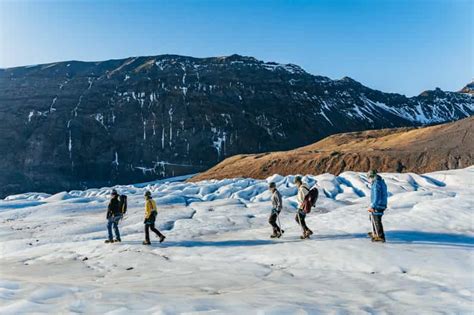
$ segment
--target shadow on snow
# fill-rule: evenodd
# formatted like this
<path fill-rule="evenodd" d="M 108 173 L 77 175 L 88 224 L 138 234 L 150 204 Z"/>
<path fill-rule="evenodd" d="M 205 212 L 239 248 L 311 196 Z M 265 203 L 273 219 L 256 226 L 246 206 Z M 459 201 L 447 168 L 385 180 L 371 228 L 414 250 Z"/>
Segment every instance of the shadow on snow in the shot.
<path fill-rule="evenodd" d="M 452 246 L 470 247 L 474 247 L 474 237 L 466 235 L 460 234 L 443 233 L 431 232 L 409 231 L 389 231 L 385 234 L 387 235 L 387 240 L 391 243 L 406 243 L 427 244 L 431 245 Z"/>
<path fill-rule="evenodd" d="M 163 248 L 172 247 L 184 247 L 188 248 L 197 247 L 243 247 L 271 245 L 298 242 L 308 242 L 327 241 L 351 239 L 365 239 L 369 240 L 367 234 L 363 233 L 326 235 L 318 235 L 317 233 L 309 240 L 303 240 L 288 238 L 283 238 L 279 240 L 234 240 L 212 241 L 199 240 L 179 241 L 167 241 L 162 244 L 155 242 L 151 243 Z M 422 244 L 438 246 L 447 246 L 474 247 L 474 237 L 460 234 L 412 231 L 393 230 L 386 232 L 387 244 Z M 124 241 L 123 244 L 142 244 L 138 241 Z"/>

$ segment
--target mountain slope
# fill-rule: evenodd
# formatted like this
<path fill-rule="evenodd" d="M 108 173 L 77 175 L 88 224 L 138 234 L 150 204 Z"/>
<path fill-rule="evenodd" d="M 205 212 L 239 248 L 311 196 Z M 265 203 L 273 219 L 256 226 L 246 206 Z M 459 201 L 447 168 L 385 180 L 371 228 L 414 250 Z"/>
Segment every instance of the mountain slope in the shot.
<path fill-rule="evenodd" d="M 0 164 L 0 195 L 27 190 L 46 190 L 51 192 L 67 189 L 152 180 L 157 178 L 201 171 L 234 154 L 286 150 L 311 143 L 334 133 L 401 126 L 414 126 L 454 120 L 472 115 L 474 111 L 474 99 L 467 93 L 444 92 L 440 90 L 428 91 L 413 98 L 372 90 L 349 78 L 338 80 L 312 75 L 297 66 L 263 62 L 253 58 L 236 55 L 213 58 L 196 58 L 172 55 L 163 55 L 96 62 L 82 62 L 74 61 L 0 70 L 0 150 L 2 157 Z"/>
<path fill-rule="evenodd" d="M 400 172 L 424 172 L 448 169 L 463 168 L 474 164 L 474 116 L 452 123 L 417 129 L 401 128 L 337 134 L 311 145 L 289 151 L 250 155 L 238 155 L 225 160 L 209 170 L 192 178 L 191 181 L 240 177 L 265 178 L 273 174 L 314 174 L 329 173 L 338 174 L 344 171 L 366 171 L 375 167 L 381 171 Z"/>

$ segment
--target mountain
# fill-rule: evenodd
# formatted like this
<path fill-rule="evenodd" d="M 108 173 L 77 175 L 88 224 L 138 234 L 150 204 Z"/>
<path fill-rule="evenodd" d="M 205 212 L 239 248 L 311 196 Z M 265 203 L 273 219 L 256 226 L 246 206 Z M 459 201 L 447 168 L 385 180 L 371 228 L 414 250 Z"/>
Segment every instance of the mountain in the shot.
<path fill-rule="evenodd" d="M 319 174 L 326 173 L 339 174 L 345 171 L 367 171 L 371 169 L 376 169 L 386 172 L 425 172 L 440 170 L 463 168 L 474 164 L 474 116 L 456 122 L 422 128 L 399 128 L 337 134 L 311 145 L 289 151 L 249 155 L 236 155 L 225 160 L 209 170 L 194 177 L 189 180 L 194 181 L 240 177 L 265 178 L 273 174 L 287 175 L 292 174 Z"/>
<path fill-rule="evenodd" d="M 464 93 L 474 95 L 474 81 L 471 82 L 464 87 L 464 88 L 460 90 L 460 93 Z"/>
<path fill-rule="evenodd" d="M 400 95 L 373 90 L 347 77 L 339 80 L 309 74 L 296 65 L 260 61 L 254 58 L 235 55 L 225 57 L 199 58 L 171 55 L 162 55 L 95 62 L 70 61 L 0 70 L 0 150 L 2 157 L 0 164 L 0 195 L 35 190 L 51 192 L 62 190 L 123 183 L 149 181 L 157 178 L 204 171 L 230 155 L 290 149 L 312 143 L 334 133 L 391 127 L 414 126 L 452 121 L 472 115 L 474 111 L 474 100 L 470 94 L 435 90 L 410 98 Z"/>

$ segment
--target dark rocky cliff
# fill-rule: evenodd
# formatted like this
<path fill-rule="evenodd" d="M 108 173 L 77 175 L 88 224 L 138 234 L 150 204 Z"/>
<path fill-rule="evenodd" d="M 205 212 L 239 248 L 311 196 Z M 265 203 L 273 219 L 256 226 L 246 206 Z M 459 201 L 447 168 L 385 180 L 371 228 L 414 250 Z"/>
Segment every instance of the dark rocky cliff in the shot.
<path fill-rule="evenodd" d="M 284 150 L 312 143 L 334 133 L 391 127 L 414 126 L 451 121 L 472 115 L 474 111 L 474 99 L 467 93 L 444 92 L 438 89 L 425 92 L 414 98 L 372 90 L 349 78 L 335 80 L 307 73 L 298 66 L 263 62 L 251 57 L 234 56 L 213 58 L 197 58 L 169 55 L 94 62 L 65 62 L 0 70 L 0 196 L 19 192 L 37 190 L 49 192 L 61 190 L 122 183 L 141 182 L 169 176 L 201 171 L 234 154 Z"/>

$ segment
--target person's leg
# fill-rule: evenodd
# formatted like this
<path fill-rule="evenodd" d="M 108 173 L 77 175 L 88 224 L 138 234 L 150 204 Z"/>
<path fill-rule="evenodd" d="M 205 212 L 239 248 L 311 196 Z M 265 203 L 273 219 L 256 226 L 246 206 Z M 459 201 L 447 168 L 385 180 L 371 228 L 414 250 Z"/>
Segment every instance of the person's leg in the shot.
<path fill-rule="evenodd" d="M 146 224 L 145 225 L 145 241 L 146 243 L 150 243 L 149 232 L 150 225 Z"/>
<path fill-rule="evenodd" d="M 113 224 L 114 231 L 115 233 L 116 239 L 120 241 L 121 239 L 119 230 L 118 225 L 120 218 L 121 217 L 115 217 Z"/>
<path fill-rule="evenodd" d="M 295 220 L 299 226 L 300 225 L 301 225 L 300 217 L 299 216 L 299 212 L 297 212 L 295 216 Z"/>
<path fill-rule="evenodd" d="M 305 219 L 306 215 L 303 211 L 299 211 L 298 214 L 300 218 L 301 225 L 305 232 L 308 230 L 309 230 L 306 224 Z"/>
<path fill-rule="evenodd" d="M 299 214 L 301 223 L 301 225 L 304 231 L 303 234 L 306 237 L 308 237 L 312 235 L 313 233 L 308 227 L 305 220 L 306 216 L 306 213 L 302 210 L 300 210 L 298 214 Z"/>
<path fill-rule="evenodd" d="M 109 219 L 108 219 L 107 227 L 108 233 L 108 240 L 113 240 L 112 230 L 113 220 Z"/>
<path fill-rule="evenodd" d="M 154 223 L 150 225 L 150 229 L 156 234 L 157 234 L 158 237 L 162 238 L 163 236 L 163 235 L 160 231 L 156 229 Z"/>
<path fill-rule="evenodd" d="M 278 214 L 277 213 L 273 211 L 269 218 L 269 222 L 273 229 L 274 234 L 276 234 L 280 232 L 280 228 L 277 224 L 277 218 Z"/>
<path fill-rule="evenodd" d="M 379 238 L 384 239 L 385 239 L 384 231 L 382 221 L 382 215 L 374 215 L 373 217 L 375 225 L 376 233 Z"/>

